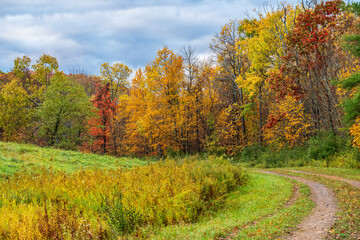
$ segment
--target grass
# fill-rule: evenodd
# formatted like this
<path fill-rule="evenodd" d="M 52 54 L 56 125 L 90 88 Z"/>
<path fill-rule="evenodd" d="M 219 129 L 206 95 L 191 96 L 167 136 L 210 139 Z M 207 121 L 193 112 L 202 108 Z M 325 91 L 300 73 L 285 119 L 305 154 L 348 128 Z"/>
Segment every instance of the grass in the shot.
<path fill-rule="evenodd" d="M 360 200 L 360 189 L 355 188 L 348 184 L 340 181 L 330 179 L 317 176 L 303 174 L 299 173 L 295 173 L 286 171 L 278 170 L 280 172 L 290 175 L 298 176 L 316 181 L 326 185 L 333 190 L 336 195 L 338 202 L 339 210 L 337 213 L 338 218 L 334 225 L 330 231 L 327 239 L 360 239 Z M 342 169 L 342 171 L 336 171 L 332 170 L 326 173 L 337 172 L 341 176 L 346 175 L 347 170 Z M 318 172 L 321 172 L 325 169 L 318 169 Z M 347 171 L 351 173 L 353 171 L 349 170 Z"/>
<path fill-rule="evenodd" d="M 222 210 L 203 217 L 197 223 L 184 223 L 179 225 L 175 225 L 160 229 L 144 229 L 143 235 L 148 236 L 152 239 L 212 239 L 217 238 L 231 234 L 236 229 L 240 229 L 239 239 L 252 239 L 255 235 L 259 239 L 267 238 L 270 236 L 276 236 L 289 229 L 293 228 L 300 220 L 305 215 L 311 210 L 312 204 L 308 196 L 310 191 L 306 186 L 301 184 L 301 195 L 294 205 L 284 210 L 282 208 L 292 195 L 293 184 L 281 177 L 258 173 L 252 173 L 250 181 L 248 185 L 240 188 L 230 194 L 227 198 Z M 251 226 L 254 221 L 260 221 L 252 226 Z M 257 231 L 262 228 L 262 231 Z"/>
<path fill-rule="evenodd" d="M 341 177 L 347 179 L 356 180 L 360 180 L 360 169 L 339 168 L 332 168 L 314 167 L 300 167 L 296 168 L 290 168 L 292 169 L 310 172 L 313 173 L 317 173 L 321 174 L 330 175 Z"/>
<path fill-rule="evenodd" d="M 82 169 L 90 169 L 90 170 L 107 168 L 114 169 L 119 167 L 128 168 L 138 165 L 146 165 L 146 161 L 138 159 L 120 158 L 104 155 L 104 156 L 92 154 L 84 154 L 79 152 L 62 150 L 50 148 L 42 148 L 32 145 L 0 142 L 0 174 L 7 175 L 11 175 L 20 170 L 21 169 L 30 169 L 37 167 L 53 168 L 55 170 L 62 170 L 68 172 L 73 172 Z"/>
<path fill-rule="evenodd" d="M 282 209 L 278 211 L 273 215 L 260 221 L 254 225 L 251 226 L 245 229 L 238 234 L 235 239 L 273 239 L 282 235 L 285 233 L 295 230 L 297 225 L 309 214 L 314 205 L 310 198 L 311 190 L 304 184 L 296 182 L 296 184 L 300 187 L 299 192 L 299 196 L 296 202 L 292 205 L 288 207 Z"/>

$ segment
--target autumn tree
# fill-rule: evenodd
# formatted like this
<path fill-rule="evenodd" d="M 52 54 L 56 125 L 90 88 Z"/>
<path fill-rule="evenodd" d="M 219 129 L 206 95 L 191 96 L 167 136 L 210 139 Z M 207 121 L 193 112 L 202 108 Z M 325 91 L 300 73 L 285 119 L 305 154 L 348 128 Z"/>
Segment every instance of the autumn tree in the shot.
<path fill-rule="evenodd" d="M 339 102 L 335 89 L 331 83 L 340 71 L 341 67 L 339 56 L 341 49 L 339 45 L 338 39 L 345 30 L 343 27 L 345 19 L 341 10 L 341 0 L 322 2 L 316 5 L 314 9 L 307 9 L 299 14 L 294 27 L 290 33 L 288 39 L 288 53 L 283 59 L 283 63 L 278 72 L 271 76 L 270 81 L 272 88 L 276 93 L 276 97 L 280 99 L 287 95 L 293 96 L 300 101 L 303 101 L 305 110 L 310 115 L 316 129 L 324 129 L 336 131 L 340 123 L 340 113 L 337 107 Z"/>
<path fill-rule="evenodd" d="M 253 111 L 257 111 L 258 125 L 257 129 L 253 129 L 258 136 L 258 141 L 263 144 L 263 127 L 269 113 L 267 109 L 272 105 L 276 105 L 271 96 L 267 80 L 273 72 L 276 72 L 281 64 L 281 58 L 287 54 L 287 46 L 286 37 L 294 26 L 297 11 L 294 7 L 282 3 L 278 5 L 276 9 L 270 9 L 265 8 L 256 12 L 258 18 L 245 18 L 240 23 L 240 31 L 244 37 L 240 38 L 238 44 L 246 50 L 250 63 L 249 69 L 244 76 L 238 76 L 237 82 L 251 98 L 254 104 Z"/>
<path fill-rule="evenodd" d="M 90 130 L 89 128 L 90 138 L 84 144 L 82 148 L 84 150 L 106 154 L 112 150 L 112 146 L 110 141 L 110 127 L 112 123 L 113 117 L 113 113 L 115 110 L 115 103 L 110 97 L 110 84 L 108 83 L 103 86 L 99 86 L 97 92 L 94 97 L 91 101 L 96 109 L 94 111 L 97 116 L 89 120 Z"/>
<path fill-rule="evenodd" d="M 217 57 L 217 61 L 219 65 L 219 74 L 218 79 L 222 84 L 222 93 L 221 93 L 224 104 L 224 108 L 229 108 L 227 112 L 223 112 L 226 116 L 223 126 L 229 126 L 229 132 L 225 134 L 233 135 L 234 139 L 230 140 L 238 145 L 243 146 L 247 145 L 247 129 L 245 115 L 241 113 L 246 104 L 245 100 L 245 95 L 242 87 L 238 85 L 236 81 L 239 77 L 243 76 L 248 69 L 249 63 L 246 52 L 238 43 L 243 36 L 239 30 L 240 26 L 239 21 L 233 20 L 223 26 L 221 30 L 212 40 L 210 47 Z"/>
<path fill-rule="evenodd" d="M 27 93 L 21 86 L 21 82 L 15 77 L 12 81 L 7 83 L 0 91 L 0 127 L 2 130 L 2 139 L 8 141 L 21 141 L 21 135 L 25 133 L 28 125 L 29 125 L 32 118 L 33 110 L 29 107 L 29 103 L 26 97 Z"/>
<path fill-rule="evenodd" d="M 141 138 L 146 141 L 145 148 L 147 153 L 155 152 L 159 145 L 163 149 L 172 149 L 175 151 L 181 150 L 182 127 L 183 127 L 181 119 L 183 112 L 181 111 L 183 102 L 183 84 L 184 80 L 183 63 L 183 59 L 174 53 L 166 47 L 158 51 L 157 58 L 145 67 L 144 71 L 138 71 L 132 83 L 129 104 L 131 128 L 137 131 L 132 133 L 133 137 Z"/>
<path fill-rule="evenodd" d="M 115 100 L 121 92 L 124 92 L 126 88 L 129 84 L 128 79 L 132 71 L 129 67 L 124 64 L 120 63 L 116 63 L 112 65 L 108 63 L 103 63 L 100 68 L 100 76 L 102 80 L 106 83 L 109 83 L 110 89 L 110 96 L 111 100 Z"/>
<path fill-rule="evenodd" d="M 46 54 L 43 54 L 36 62 L 36 64 L 32 65 L 32 69 L 33 68 L 37 78 L 39 82 L 46 86 L 49 86 L 51 77 L 58 72 L 58 68 L 59 68 L 58 62 L 56 58 Z"/>
<path fill-rule="evenodd" d="M 112 65 L 108 63 L 103 63 L 100 68 L 100 77 L 104 82 L 109 84 L 110 90 L 110 99 L 116 103 L 114 105 L 118 105 L 119 101 L 118 99 L 124 94 L 128 94 L 128 88 L 129 84 L 128 79 L 132 71 L 129 67 L 124 64 L 120 63 L 116 63 Z M 117 155 L 119 146 L 118 146 L 122 139 L 125 131 L 124 129 L 125 125 L 125 120 L 119 111 L 114 111 L 118 107 L 114 108 L 112 123 L 110 129 L 110 133 L 112 140 L 114 154 Z"/>
<path fill-rule="evenodd" d="M 184 71 L 183 96 L 183 103 L 181 106 L 181 111 L 182 141 L 182 151 L 188 153 L 204 151 L 208 146 L 212 144 L 215 128 L 215 119 L 219 111 L 218 97 L 216 89 L 215 80 L 216 73 L 215 68 L 211 63 L 205 60 L 200 61 L 196 55 L 194 50 L 190 45 L 182 49 L 183 67 Z"/>
<path fill-rule="evenodd" d="M 19 57 L 14 60 L 14 66 L 12 72 L 13 73 L 9 79 L 9 81 L 1 91 L 2 105 L 2 111 L 3 115 L 0 121 L 0 125 L 3 125 L 3 135 L 9 140 L 14 140 L 15 137 L 19 141 L 21 140 L 33 142 L 37 140 L 38 118 L 35 112 L 36 110 L 42 103 L 46 87 L 36 76 L 42 76 L 45 83 L 45 78 L 44 71 L 40 70 L 47 64 L 45 60 L 50 57 L 54 65 L 57 64 L 56 59 L 46 55 L 44 55 L 37 61 L 36 68 L 38 74 L 31 70 L 31 60 L 28 56 Z"/>
<path fill-rule="evenodd" d="M 303 144 L 306 139 L 308 139 L 308 136 L 311 132 L 312 128 L 310 115 L 304 111 L 304 107 L 302 102 L 297 100 L 295 97 L 287 95 L 283 100 L 279 101 L 276 106 L 271 107 L 270 111 L 269 120 L 267 124 L 263 126 L 264 134 L 264 138 L 267 144 L 271 146 L 277 150 L 285 147 L 289 148 Z"/>

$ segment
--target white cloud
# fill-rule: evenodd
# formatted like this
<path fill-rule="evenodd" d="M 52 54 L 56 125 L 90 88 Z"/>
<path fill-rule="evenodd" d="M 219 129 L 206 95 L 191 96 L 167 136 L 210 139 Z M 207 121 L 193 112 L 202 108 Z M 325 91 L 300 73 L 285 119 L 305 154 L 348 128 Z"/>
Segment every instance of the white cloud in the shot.
<path fill-rule="evenodd" d="M 0 63 L 0 70 L 8 70 L 16 53 L 25 54 L 29 56 L 39 56 L 43 53 L 51 54 L 58 58 L 60 65 L 66 71 L 77 68 L 86 69 L 90 73 L 98 73 L 101 63 L 119 61 L 134 66 L 143 66 L 154 58 L 157 50 L 166 45 L 176 51 L 186 44 L 190 44 L 201 54 L 207 54 L 208 46 L 212 36 L 230 19 L 241 18 L 245 11 L 249 11 L 257 6 L 261 7 L 263 2 L 246 0 L 204 0 L 200 1 L 180 0 L 171 1 L 157 0 L 136 0 L 132 1 L 118 0 L 17 0 L 3 0 L 0 12 L 0 52 L 2 56 Z"/>

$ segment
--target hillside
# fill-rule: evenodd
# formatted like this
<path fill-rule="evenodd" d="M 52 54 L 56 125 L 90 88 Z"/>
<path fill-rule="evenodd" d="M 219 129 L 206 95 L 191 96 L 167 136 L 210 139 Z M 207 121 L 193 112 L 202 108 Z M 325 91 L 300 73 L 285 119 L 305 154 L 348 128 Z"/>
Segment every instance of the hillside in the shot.
<path fill-rule="evenodd" d="M 14 173 L 21 169 L 30 169 L 36 167 L 52 168 L 55 170 L 62 170 L 66 172 L 73 172 L 82 169 L 98 169 L 107 168 L 114 169 L 120 167 L 127 168 L 139 165 L 146 165 L 145 161 L 139 159 L 121 158 L 105 155 L 86 154 L 73 151 L 68 151 L 50 148 L 43 148 L 32 145 L 26 144 L 10 143 L 0 142 L 0 174 L 9 175 Z"/>

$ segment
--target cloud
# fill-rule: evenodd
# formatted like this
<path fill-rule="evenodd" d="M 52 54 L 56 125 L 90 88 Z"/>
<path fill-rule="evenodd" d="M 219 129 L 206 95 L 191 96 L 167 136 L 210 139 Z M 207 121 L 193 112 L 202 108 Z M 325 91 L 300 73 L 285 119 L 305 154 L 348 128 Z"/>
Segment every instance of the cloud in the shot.
<path fill-rule="evenodd" d="M 0 62 L 0 69 L 6 72 L 11 66 L 15 55 L 19 54 L 37 57 L 44 53 L 52 55 L 58 58 L 61 68 L 67 72 L 77 68 L 84 69 L 89 73 L 98 74 L 101 63 L 106 62 L 122 62 L 131 66 L 143 66 L 154 59 L 157 50 L 166 45 L 175 51 L 190 43 L 203 56 L 207 55 L 209 42 L 214 34 L 230 19 L 241 19 L 246 11 L 262 6 L 262 1 L 238 0 L 176 0 L 172 1 L 138 0 L 131 1 L 119 0 L 59 0 L 55 1 L 49 0 L 4 0 L 0 12 L 0 51 L 2 58 Z"/>

